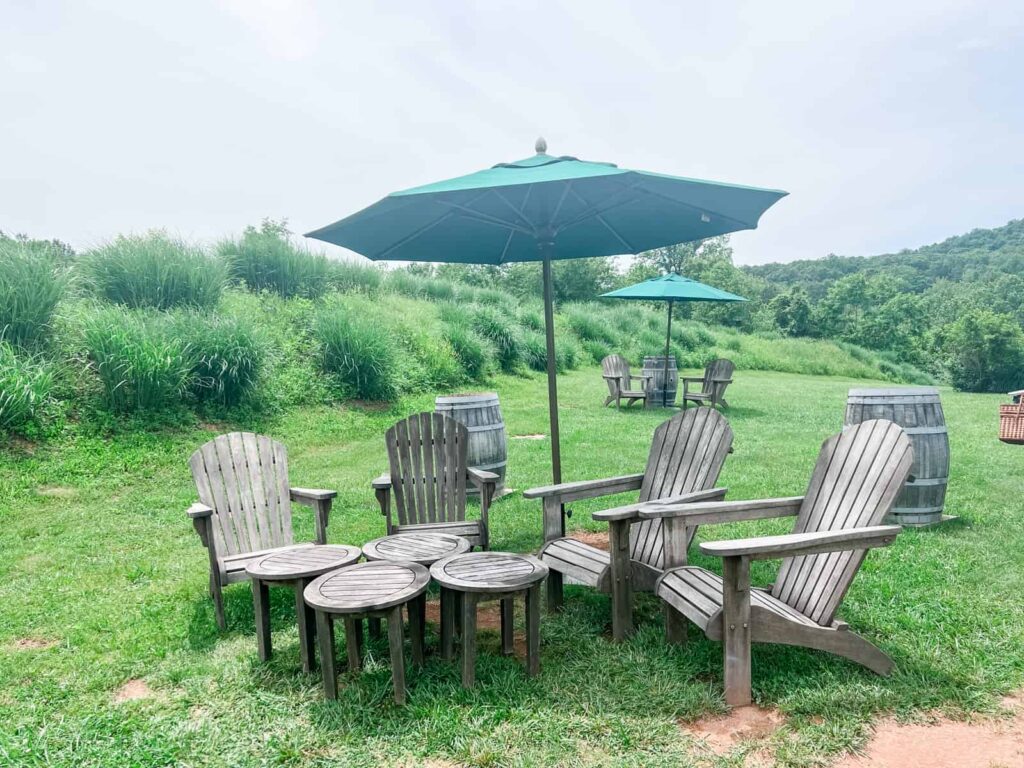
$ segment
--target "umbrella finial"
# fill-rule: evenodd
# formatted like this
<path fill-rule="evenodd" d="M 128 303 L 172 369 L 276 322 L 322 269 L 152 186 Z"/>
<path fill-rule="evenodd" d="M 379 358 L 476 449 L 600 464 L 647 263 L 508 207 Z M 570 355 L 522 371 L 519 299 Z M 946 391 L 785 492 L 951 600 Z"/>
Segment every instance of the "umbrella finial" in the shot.
<path fill-rule="evenodd" d="M 535 143 L 535 150 L 537 154 L 545 154 L 547 151 L 547 142 L 543 137 L 539 137 Z"/>

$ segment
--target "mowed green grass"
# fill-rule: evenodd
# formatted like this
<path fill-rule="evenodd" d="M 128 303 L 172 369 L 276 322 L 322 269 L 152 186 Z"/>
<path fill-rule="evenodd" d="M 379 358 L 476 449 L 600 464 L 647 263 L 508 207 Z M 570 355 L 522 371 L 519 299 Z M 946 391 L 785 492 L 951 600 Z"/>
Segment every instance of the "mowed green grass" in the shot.
<path fill-rule="evenodd" d="M 21 445 L 0 454 L 0 766 L 610 765 L 741 765 L 749 744 L 715 757 L 679 725 L 721 711 L 721 648 L 692 629 L 687 647 L 664 644 L 660 606 L 647 595 L 638 600 L 636 637 L 621 645 L 609 643 L 609 600 L 581 588 L 568 588 L 565 613 L 542 619 L 542 673 L 529 681 L 517 660 L 498 657 L 496 633 L 482 635 L 476 690 L 462 691 L 456 666 L 431 655 L 423 671 L 408 670 L 409 705 L 392 704 L 386 646 L 372 643 L 365 673 L 341 677 L 339 702 L 324 703 L 318 676 L 301 674 L 290 593 L 272 590 L 275 655 L 269 665 L 257 662 L 249 587 L 227 588 L 228 633 L 218 633 L 206 589 L 207 557 L 183 512 L 194 497 L 186 464 L 189 452 L 217 432 L 237 427 L 260 429 L 286 442 L 295 484 L 339 489 L 329 531 L 330 541 L 359 544 L 384 533 L 369 483 L 385 466 L 381 433 L 397 417 L 432 405 L 430 397 L 416 397 L 385 411 L 325 407 L 286 413 L 264 423 L 206 425 L 190 430 L 88 434 L 83 428 L 32 452 Z M 893 547 L 870 554 L 840 615 L 895 658 L 898 672 L 886 680 L 827 654 L 777 646 L 755 646 L 753 684 L 756 701 L 784 713 L 786 725 L 769 746 L 781 765 L 822 765 L 862 743 L 879 712 L 908 717 L 935 709 L 956 713 L 998 710 L 1000 695 L 1024 684 L 1024 450 L 996 441 L 996 397 L 942 392 L 954 456 L 947 511 L 961 520 L 938 530 L 904 532 Z M 865 382 L 741 371 L 729 393 L 736 447 L 720 479 L 737 499 L 802 493 L 822 439 L 840 429 L 847 387 Z M 603 409 L 604 384 L 595 368 L 560 377 L 565 479 L 605 477 L 642 469 L 652 431 L 666 413 Z M 513 439 L 547 429 L 544 379 L 500 377 L 496 382 L 509 432 L 509 481 L 517 490 L 549 482 L 549 441 Z M 541 543 L 540 505 L 514 495 L 497 502 L 492 511 L 493 548 L 532 551 Z M 700 539 L 785 531 L 786 520 L 702 529 Z M 114 692 L 133 678 L 143 678 L 154 695 L 116 704 Z M 589 516 L 602 502 L 575 504 L 570 527 L 599 530 Z M 777 563 L 757 563 L 755 583 L 770 583 Z M 311 535 L 310 513 L 296 509 L 301 534 Z M 436 627 L 429 627 L 428 644 L 436 650 Z"/>

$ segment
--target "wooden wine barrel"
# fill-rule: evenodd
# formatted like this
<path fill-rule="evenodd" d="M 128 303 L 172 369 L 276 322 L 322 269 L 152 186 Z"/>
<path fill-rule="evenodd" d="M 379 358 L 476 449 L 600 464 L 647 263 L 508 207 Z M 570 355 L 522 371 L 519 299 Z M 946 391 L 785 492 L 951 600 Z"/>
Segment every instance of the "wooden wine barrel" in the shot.
<path fill-rule="evenodd" d="M 665 355 L 644 356 L 642 374 L 653 377 L 648 381 L 647 396 L 644 407 L 651 408 L 658 408 L 675 405 L 678 386 L 678 371 L 675 357 L 671 355 L 667 357 L 668 363 L 668 376 L 666 385 L 665 366 Z"/>
<path fill-rule="evenodd" d="M 849 389 L 845 420 L 845 424 L 850 425 L 877 418 L 890 420 L 902 426 L 911 438 L 914 450 L 912 477 L 896 500 L 891 516 L 893 523 L 910 526 L 930 525 L 941 522 L 948 480 L 950 456 L 948 434 L 938 390 L 931 387 L 908 387 L 879 389 Z"/>
<path fill-rule="evenodd" d="M 465 425 L 469 432 L 468 462 L 471 467 L 495 473 L 499 476 L 496 491 L 496 495 L 504 489 L 507 464 L 507 444 L 506 433 L 497 393 L 474 393 L 435 397 L 435 412 L 449 416 Z M 467 486 L 467 492 L 477 493 L 475 486 Z"/>

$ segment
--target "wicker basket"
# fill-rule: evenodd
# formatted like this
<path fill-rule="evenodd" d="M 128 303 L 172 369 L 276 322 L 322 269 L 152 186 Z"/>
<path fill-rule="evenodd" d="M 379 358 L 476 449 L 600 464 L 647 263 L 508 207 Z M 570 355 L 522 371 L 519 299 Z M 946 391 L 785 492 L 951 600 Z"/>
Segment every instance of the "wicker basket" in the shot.
<path fill-rule="evenodd" d="M 1004 442 L 1014 444 L 1024 444 L 1024 397 L 1021 402 L 1014 404 L 1000 404 L 1000 424 L 999 439 Z"/>

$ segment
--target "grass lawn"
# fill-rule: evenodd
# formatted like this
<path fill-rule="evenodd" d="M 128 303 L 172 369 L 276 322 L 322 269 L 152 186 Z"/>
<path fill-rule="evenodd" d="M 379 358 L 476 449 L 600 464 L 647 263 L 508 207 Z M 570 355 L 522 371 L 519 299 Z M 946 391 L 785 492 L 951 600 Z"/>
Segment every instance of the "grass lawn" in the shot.
<path fill-rule="evenodd" d="M 186 463 L 189 452 L 216 433 L 237 426 L 269 432 L 289 446 L 293 484 L 339 489 L 329 531 L 329 541 L 359 544 L 384 533 L 369 482 L 384 466 L 382 431 L 400 415 L 433 406 L 430 398 L 417 396 L 388 411 L 329 408 L 299 410 L 263 423 L 93 435 L 78 427 L 68 437 L 34 449 L 21 445 L 0 453 L 0 766 L 499 765 L 742 765 L 747 745 L 724 757 L 708 753 L 680 724 L 721 710 L 721 648 L 692 629 L 686 648 L 665 645 L 658 601 L 643 595 L 637 604 L 638 634 L 624 645 L 610 644 L 608 599 L 579 588 L 567 588 L 565 613 L 542 619 L 542 675 L 528 681 L 517 660 L 499 657 L 497 633 L 482 635 L 475 691 L 462 691 L 457 667 L 431 656 L 424 671 L 408 671 L 409 705 L 399 709 L 392 703 L 386 645 L 372 643 L 365 673 L 341 677 L 338 703 L 324 703 L 318 676 L 300 674 L 291 595 L 272 589 L 275 656 L 268 665 L 257 662 L 249 587 L 227 588 L 228 633 L 218 633 L 206 589 L 207 557 L 183 512 L 194 497 Z M 862 743 L 872 719 L 885 710 L 906 718 L 938 708 L 954 714 L 997 710 L 1000 695 L 1024 685 L 1024 450 L 996 442 L 996 396 L 942 393 L 954 456 L 947 511 L 961 520 L 935 531 L 904 531 L 894 546 L 870 554 L 841 611 L 842 618 L 893 656 L 899 669 L 887 680 L 827 654 L 777 646 L 754 646 L 753 687 L 758 704 L 778 708 L 787 722 L 769 746 L 783 765 L 821 765 Z M 743 371 L 729 391 L 736 448 L 721 476 L 733 499 L 801 494 L 822 440 L 841 426 L 848 380 Z M 598 478 L 642 469 L 652 430 L 665 413 L 602 409 L 604 384 L 594 368 L 561 377 L 565 479 Z M 545 385 L 541 377 L 497 379 L 509 436 L 546 432 Z M 491 540 L 494 549 L 535 550 L 541 542 L 540 505 L 513 494 L 493 507 Z M 548 441 L 510 439 L 509 481 L 517 490 L 549 482 Z M 787 520 L 701 529 L 703 539 L 788 529 Z M 575 504 L 571 527 L 598 530 L 588 513 L 626 499 Z M 129 701 L 115 701 L 116 691 L 133 679 L 143 679 L 152 694 Z M 754 584 L 770 582 L 776 563 L 756 563 Z M 311 537 L 311 515 L 298 509 L 300 532 Z M 436 627 L 429 626 L 428 647 L 436 650 Z"/>

